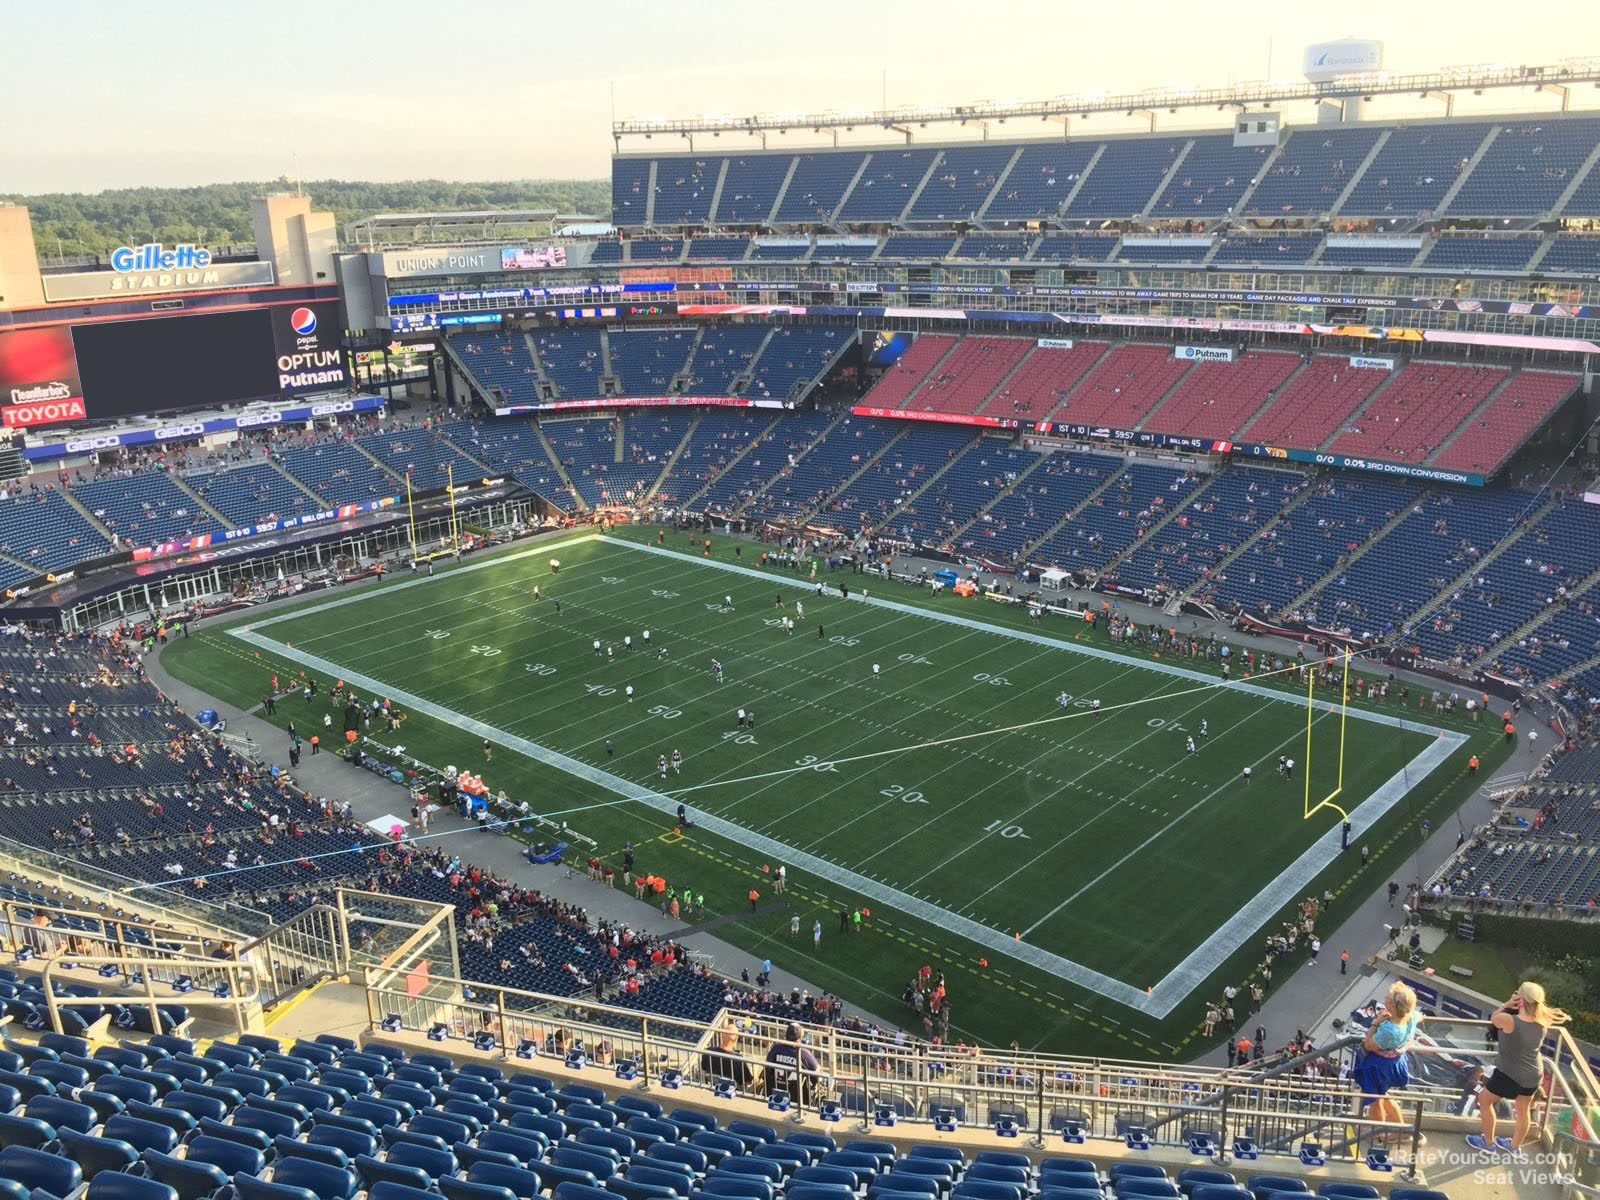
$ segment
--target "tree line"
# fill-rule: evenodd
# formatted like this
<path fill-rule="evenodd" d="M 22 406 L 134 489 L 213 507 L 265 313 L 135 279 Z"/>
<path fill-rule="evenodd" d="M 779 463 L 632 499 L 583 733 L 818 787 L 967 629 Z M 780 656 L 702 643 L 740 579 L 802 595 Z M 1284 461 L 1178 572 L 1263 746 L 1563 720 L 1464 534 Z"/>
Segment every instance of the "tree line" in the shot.
<path fill-rule="evenodd" d="M 119 246 L 153 242 L 215 246 L 254 242 L 248 209 L 251 196 L 293 190 L 297 184 L 283 178 L 270 181 L 226 183 L 184 188 L 127 188 L 90 194 L 54 193 L 31 195 L 0 192 L 0 200 L 30 208 L 38 252 L 43 260 L 105 254 Z M 315 209 L 334 213 L 341 237 L 350 222 L 382 212 L 447 211 L 511 208 L 552 208 L 564 213 L 583 213 L 606 219 L 611 209 L 609 180 L 407 181 L 387 182 L 320 180 L 299 184 L 311 198 Z"/>

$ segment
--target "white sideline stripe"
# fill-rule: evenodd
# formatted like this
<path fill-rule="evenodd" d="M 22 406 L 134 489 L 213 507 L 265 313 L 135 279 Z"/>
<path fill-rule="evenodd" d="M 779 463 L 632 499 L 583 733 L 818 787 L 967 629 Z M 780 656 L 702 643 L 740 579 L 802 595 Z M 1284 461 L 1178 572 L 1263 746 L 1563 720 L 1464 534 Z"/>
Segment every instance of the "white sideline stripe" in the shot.
<path fill-rule="evenodd" d="M 1014 942 L 1011 937 L 925 901 L 726 820 L 704 813 L 697 815 L 697 823 L 712 833 L 787 863 L 845 889 L 906 912 L 938 927 L 949 929 L 995 953 L 1001 953 L 1124 1004 L 1144 1010 L 1149 998 L 1130 985 L 1029 944 Z M 286 646 L 252 630 L 230 629 L 229 634 L 251 645 L 333 676 L 338 676 L 374 694 L 385 694 L 415 710 L 605 789 L 618 796 L 675 817 L 678 801 L 588 764 L 302 650 Z"/>
<path fill-rule="evenodd" d="M 974 630 L 1125 665 L 1131 663 L 1147 670 L 1300 706 L 1299 696 L 1240 680 L 1222 681 L 1219 676 L 1158 661 L 1145 661 L 1111 651 L 1022 630 L 1017 630 L 927 608 L 858 594 L 851 597 L 869 605 Z M 743 566 L 698 558 L 658 546 L 642 544 L 601 534 L 596 540 L 642 552 L 661 555 L 782 585 L 815 591 L 815 583 L 778 576 Z M 1437 727 L 1390 714 L 1352 708 L 1348 715 L 1389 727 L 1432 735 L 1444 732 Z M 1319 699 L 1313 702 L 1320 711 L 1338 713 L 1338 703 Z M 877 576 L 862 576 L 877 581 Z"/>
<path fill-rule="evenodd" d="M 1305 886 L 1340 855 L 1341 828 L 1336 824 L 1166 975 L 1154 988 L 1154 995 L 1165 998 L 1169 991 L 1175 997 L 1157 1016 L 1163 1016 L 1207 978 L 1217 966 L 1242 947 L 1268 919 L 1294 899 Z M 1394 808 L 1412 788 L 1423 781 L 1469 738 L 1464 733 L 1444 732 L 1350 813 L 1350 853 L 1358 853 L 1356 841 Z"/>
<path fill-rule="evenodd" d="M 1150 1016 L 1163 1019 L 1274 913 L 1283 907 L 1338 855 L 1339 829 L 1335 825 L 1148 992 L 904 892 L 726 820 L 701 813 L 698 825 L 728 840 L 774 858 L 780 858 L 817 877 L 951 931 L 990 951 L 1029 965 Z M 605 789 L 615 795 L 675 817 L 678 801 L 571 757 L 256 632 L 258 626 L 334 609 L 374 594 L 363 592 L 226 631 L 243 642 L 397 699 L 418 711 Z M 1435 734 L 1436 739 L 1351 813 L 1352 838 L 1366 831 L 1462 744 L 1468 737 L 1385 714 L 1350 710 L 1352 715 L 1392 727 Z M 1234 689 L 1286 703 L 1295 698 L 1271 689 L 1236 681 L 1224 685 L 1213 676 L 1159 662 L 1145 663 L 1111 652 L 905 604 L 865 596 L 862 603 L 978 631 Z M 806 590 L 815 590 L 815 584 L 603 535 L 587 535 L 472 564 L 437 576 L 411 578 L 384 591 L 414 586 L 592 540 Z M 1325 711 L 1338 711 L 1332 702 L 1316 702 Z"/>
<path fill-rule="evenodd" d="M 533 555 L 545 555 L 551 551 L 596 540 L 597 534 L 585 534 L 556 542 L 542 543 L 521 551 L 493 556 L 431 576 L 420 574 L 374 588 L 359 589 L 355 592 L 303 608 L 291 607 L 279 613 L 249 623 L 250 628 L 261 628 L 287 620 L 302 618 L 403 590 L 482 570 L 490 569 Z"/>

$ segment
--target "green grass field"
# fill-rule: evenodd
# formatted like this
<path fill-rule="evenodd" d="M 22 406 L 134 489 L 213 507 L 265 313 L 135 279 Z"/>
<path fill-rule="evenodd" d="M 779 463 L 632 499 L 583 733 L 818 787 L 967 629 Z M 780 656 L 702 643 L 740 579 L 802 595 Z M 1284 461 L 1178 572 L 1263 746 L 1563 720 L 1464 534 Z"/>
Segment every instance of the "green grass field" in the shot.
<path fill-rule="evenodd" d="M 1474 748 L 1490 769 L 1504 750 L 1491 731 L 1455 722 L 1443 733 L 1428 715 L 1351 708 L 1341 797 L 1376 861 L 1364 876 L 1355 851 L 1341 855 L 1333 810 L 1304 819 L 1306 699 L 1287 679 L 1224 685 L 1211 662 L 1113 650 L 1103 632 L 1061 616 L 1033 624 L 1018 609 L 858 576 L 838 576 L 853 596 L 818 596 L 802 574 L 750 565 L 760 551 L 718 539 L 708 560 L 679 532 L 659 552 L 653 530 L 633 529 L 615 539 L 579 538 L 469 562 L 430 579 L 399 579 L 242 620 L 168 647 L 165 662 L 178 676 L 247 707 L 257 702 L 272 672 L 342 677 L 364 695 L 381 690 L 409 713 L 400 739 L 418 758 L 480 768 L 485 780 L 596 839 L 613 863 L 626 839 L 639 843 L 639 866 L 706 895 L 711 912 L 747 913 L 746 890 L 770 891 L 762 867 L 788 866 L 791 907 L 724 927 L 718 934 L 892 1020 L 906 1019 L 898 995 L 919 964 L 935 961 L 950 974 L 954 1029 L 970 1038 L 1127 1055 L 1176 1054 L 1189 1045 L 1203 1000 L 1257 962 L 1263 933 L 1294 900 L 1328 887 L 1344 901 L 1379 884 L 1425 814 L 1436 820 L 1465 795 L 1464 760 Z M 1316 709 L 1309 789 L 1314 803 L 1336 786 L 1340 719 Z M 861 934 L 839 933 L 840 906 L 871 909 Z M 657 757 L 677 750 L 684 767 L 661 778 Z M 1301 761 L 1292 782 L 1274 770 L 1280 753 Z M 695 824 L 681 837 L 671 832 L 679 802 Z M 754 729 L 736 726 L 740 706 L 755 713 Z M 803 937 L 790 939 L 790 913 L 801 916 Z"/>

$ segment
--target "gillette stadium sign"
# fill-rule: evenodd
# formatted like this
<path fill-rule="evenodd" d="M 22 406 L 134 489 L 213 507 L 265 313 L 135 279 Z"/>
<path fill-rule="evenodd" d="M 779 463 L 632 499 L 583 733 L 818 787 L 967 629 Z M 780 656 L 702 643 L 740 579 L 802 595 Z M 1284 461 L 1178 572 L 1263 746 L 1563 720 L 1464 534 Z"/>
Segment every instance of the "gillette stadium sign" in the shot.
<path fill-rule="evenodd" d="M 272 264 L 265 262 L 219 263 L 208 248 L 185 243 L 168 248 L 158 242 L 135 246 L 121 246 L 110 255 L 111 270 L 42 276 L 45 297 L 51 301 L 69 301 L 122 296 L 263 286 L 274 284 Z"/>

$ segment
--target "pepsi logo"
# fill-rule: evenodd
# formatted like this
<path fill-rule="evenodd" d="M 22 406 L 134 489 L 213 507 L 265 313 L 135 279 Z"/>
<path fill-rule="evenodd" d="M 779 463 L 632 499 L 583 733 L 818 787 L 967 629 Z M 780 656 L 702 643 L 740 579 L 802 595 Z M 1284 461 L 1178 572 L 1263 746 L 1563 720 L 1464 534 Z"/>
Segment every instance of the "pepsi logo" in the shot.
<path fill-rule="evenodd" d="M 290 319 L 291 328 L 298 335 L 305 336 L 314 333 L 317 327 L 317 317 L 314 311 L 307 307 L 299 307 L 292 311 Z"/>

